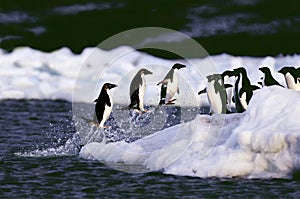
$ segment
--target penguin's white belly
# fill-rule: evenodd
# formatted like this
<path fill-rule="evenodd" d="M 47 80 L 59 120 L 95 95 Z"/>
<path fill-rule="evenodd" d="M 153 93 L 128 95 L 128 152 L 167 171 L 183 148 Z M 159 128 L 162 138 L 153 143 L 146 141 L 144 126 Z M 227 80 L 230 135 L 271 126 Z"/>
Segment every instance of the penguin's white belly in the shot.
<path fill-rule="evenodd" d="M 176 73 L 176 71 L 174 71 L 173 80 L 174 81 L 169 81 L 167 85 L 166 101 L 165 99 L 166 103 L 167 102 L 172 99 L 178 90 L 179 89 L 178 86 L 178 77 Z"/>
<path fill-rule="evenodd" d="M 103 118 L 101 122 L 100 123 L 100 127 L 103 127 L 105 122 L 108 120 L 110 115 L 112 111 L 113 104 L 110 96 L 109 95 L 111 105 L 110 107 L 106 105 L 105 106 L 104 112 L 103 114 Z"/>
<path fill-rule="evenodd" d="M 142 80 L 142 84 L 139 88 L 139 107 L 141 111 L 145 111 L 144 108 L 144 97 L 146 89 L 145 79 L 143 77 Z"/>
<path fill-rule="evenodd" d="M 207 90 L 207 94 L 210 105 L 211 111 L 213 113 L 222 113 L 222 100 L 220 94 L 220 92 L 216 93 L 215 90 L 214 85 L 214 81 L 208 83 L 206 88 Z"/>
<path fill-rule="evenodd" d="M 297 79 L 297 83 L 295 83 L 294 78 L 290 73 L 288 73 L 285 75 L 286 83 L 288 88 L 291 89 L 298 91 L 300 91 L 300 84 Z"/>
<path fill-rule="evenodd" d="M 244 92 L 241 97 L 240 100 L 242 106 L 246 111 L 248 106 L 246 99 L 246 93 Z"/>

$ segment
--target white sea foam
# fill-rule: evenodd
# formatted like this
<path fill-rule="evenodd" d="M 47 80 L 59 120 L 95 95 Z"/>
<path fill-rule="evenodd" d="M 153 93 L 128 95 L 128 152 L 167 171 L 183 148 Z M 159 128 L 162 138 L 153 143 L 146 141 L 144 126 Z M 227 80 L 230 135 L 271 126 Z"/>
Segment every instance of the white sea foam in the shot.
<path fill-rule="evenodd" d="M 170 174 L 203 177 L 235 177 L 258 178 L 288 178 L 293 171 L 299 169 L 300 165 L 300 125 L 299 121 L 300 107 L 300 93 L 292 90 L 276 87 L 268 87 L 256 91 L 250 103 L 247 111 L 242 114 L 216 115 L 214 116 L 198 115 L 196 119 L 190 122 L 181 124 L 158 132 L 154 134 L 131 143 L 125 143 L 124 141 L 106 144 L 96 142 L 85 145 L 80 152 L 80 157 L 87 159 L 95 159 L 106 162 L 121 162 L 127 164 L 141 164 L 151 170 L 163 170 L 164 173 Z"/>

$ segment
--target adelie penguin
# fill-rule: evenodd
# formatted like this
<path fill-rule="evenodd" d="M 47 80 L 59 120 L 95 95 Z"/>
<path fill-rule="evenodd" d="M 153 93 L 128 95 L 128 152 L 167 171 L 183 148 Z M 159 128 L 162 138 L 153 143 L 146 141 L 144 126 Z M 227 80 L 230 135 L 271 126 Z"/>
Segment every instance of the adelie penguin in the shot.
<path fill-rule="evenodd" d="M 172 99 L 177 92 L 179 95 L 178 76 L 178 70 L 182 68 L 184 68 L 187 66 L 177 63 L 173 65 L 171 69 L 167 74 L 164 79 L 157 84 L 158 85 L 162 84 L 161 85 L 161 92 L 159 105 L 168 104 L 166 105 L 174 104 L 174 101 L 177 99 Z"/>
<path fill-rule="evenodd" d="M 95 108 L 95 112 L 97 119 L 99 123 L 99 127 L 104 128 L 108 128 L 108 126 L 104 126 L 104 124 L 109 117 L 111 113 L 113 106 L 113 102 L 110 93 L 110 89 L 117 87 L 117 84 L 105 83 L 102 87 L 101 91 L 98 97 L 94 102 L 96 102 Z"/>
<path fill-rule="evenodd" d="M 270 69 L 266 67 L 263 67 L 259 68 L 260 71 L 264 73 L 264 77 L 262 79 L 262 87 L 267 86 L 274 86 L 274 85 L 283 87 L 279 82 L 275 80 L 271 73 Z"/>
<path fill-rule="evenodd" d="M 234 100 L 236 107 L 236 111 L 240 113 L 245 111 L 247 108 L 254 91 L 255 90 L 260 88 L 254 85 L 251 85 L 249 78 L 248 80 L 246 69 L 242 67 L 239 68 L 235 69 L 234 70 L 235 75 L 237 78 L 234 87 Z"/>
<path fill-rule="evenodd" d="M 288 88 L 291 89 L 298 91 L 300 91 L 300 68 L 290 67 L 286 67 L 288 66 L 281 68 L 278 72 L 284 75 L 286 82 Z"/>
<path fill-rule="evenodd" d="M 228 113 L 227 106 L 227 96 L 226 89 L 224 84 L 223 79 L 221 74 L 211 74 L 213 75 L 208 75 L 207 78 L 208 82 L 206 88 L 201 91 L 198 92 L 199 95 L 206 92 L 210 105 L 210 114 L 214 114 L 218 113 L 223 114 Z M 231 84 L 230 86 L 228 85 L 230 88 Z"/>
<path fill-rule="evenodd" d="M 132 80 L 130 86 L 130 94 L 129 92 L 131 102 L 129 106 L 128 105 L 129 109 L 135 109 L 139 111 L 146 112 L 147 112 L 144 108 L 144 97 L 146 89 L 146 86 L 145 75 L 153 74 L 152 72 L 146 69 L 142 69 L 140 70 L 139 70 Z"/>

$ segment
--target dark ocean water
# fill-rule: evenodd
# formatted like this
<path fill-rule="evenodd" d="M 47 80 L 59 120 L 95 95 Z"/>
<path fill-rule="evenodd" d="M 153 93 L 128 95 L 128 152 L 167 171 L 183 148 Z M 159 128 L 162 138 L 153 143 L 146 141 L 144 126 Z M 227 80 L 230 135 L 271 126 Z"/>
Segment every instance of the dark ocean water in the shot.
<path fill-rule="evenodd" d="M 45 51 L 50 51 L 64 47 L 68 47 L 74 52 L 79 53 L 88 46 L 96 46 L 104 40 L 116 34 L 129 29 L 150 26 L 173 29 L 182 32 L 195 39 L 211 54 L 226 53 L 236 55 L 259 56 L 299 53 L 300 14 L 300 2 L 295 0 L 286 1 L 282 0 L 238 0 L 220 1 L 216 0 L 158 1 L 146 1 L 130 0 L 125 1 L 115 0 L 110 1 L 102 0 L 90 0 L 86 1 L 74 0 L 25 0 L 1 0 L 0 5 L 0 47 L 9 51 L 19 46 L 28 46 Z"/>
<path fill-rule="evenodd" d="M 66 141 L 72 137 L 76 131 L 72 120 L 71 103 L 65 101 L 33 100 L 1 100 L 0 105 L 1 110 L 0 121 L 0 143 L 1 147 L 0 154 L 0 198 L 85 198 L 89 197 L 96 198 L 218 198 L 239 198 L 244 197 L 251 198 L 255 197 L 262 198 L 299 198 L 300 179 L 297 173 L 292 179 L 246 179 L 240 178 L 226 179 L 212 178 L 204 179 L 180 176 L 166 175 L 159 171 L 155 172 L 133 174 L 112 169 L 101 162 L 84 160 L 78 157 L 78 151 L 75 146 L 74 151 L 64 154 L 54 154 L 48 153 L 31 156 L 25 156 L 31 151 L 55 148 L 64 145 Z"/>

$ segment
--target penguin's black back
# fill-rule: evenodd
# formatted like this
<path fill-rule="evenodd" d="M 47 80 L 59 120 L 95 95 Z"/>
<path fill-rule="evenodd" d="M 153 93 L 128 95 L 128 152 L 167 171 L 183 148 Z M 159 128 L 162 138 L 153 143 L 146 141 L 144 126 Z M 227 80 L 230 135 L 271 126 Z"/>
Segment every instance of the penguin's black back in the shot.
<path fill-rule="evenodd" d="M 130 98 L 131 102 L 129 106 L 130 109 L 134 107 L 136 104 L 137 106 L 136 108 L 140 109 L 139 108 L 139 101 L 140 103 L 139 96 L 139 88 L 142 84 L 142 78 L 140 73 L 137 73 L 131 82 L 130 87 Z"/>
<path fill-rule="evenodd" d="M 239 98 L 241 97 L 240 94 L 239 88 L 238 87 L 241 76 L 241 74 L 239 74 L 235 83 L 234 92 L 235 95 L 234 96 L 235 100 L 234 98 L 236 109 L 237 112 L 240 113 L 244 112 L 245 110 L 242 105 Z"/>
<path fill-rule="evenodd" d="M 260 88 L 254 85 L 251 85 L 251 83 L 247 75 L 247 73 L 245 69 L 244 68 L 240 74 L 242 77 L 242 87 L 240 91 L 239 92 L 239 96 L 242 97 L 242 95 L 245 91 L 246 95 L 246 102 L 248 105 L 253 95 L 253 91 L 257 89 L 258 89 Z"/>
<path fill-rule="evenodd" d="M 110 106 L 111 106 L 110 98 L 109 97 L 106 90 L 103 87 L 99 95 L 99 97 L 94 101 L 96 102 L 95 109 L 96 116 L 99 123 L 102 121 L 104 112 L 105 110 L 105 105 Z"/>
<path fill-rule="evenodd" d="M 165 83 L 163 83 L 161 87 L 161 95 L 160 93 L 161 98 L 159 104 L 160 105 L 161 105 L 165 104 L 165 100 L 167 91 L 167 84 Z"/>
<path fill-rule="evenodd" d="M 160 96 L 161 98 L 159 104 L 160 105 L 165 104 L 165 100 L 167 91 L 167 86 L 168 82 L 162 82 L 161 88 L 161 92 Z M 163 81 L 169 79 L 170 79 L 171 83 L 173 80 L 174 69 L 172 67 L 165 77 Z"/>
<path fill-rule="evenodd" d="M 170 70 L 165 77 L 164 80 L 169 79 L 170 79 L 171 82 L 173 82 L 173 78 L 174 70 L 173 68 L 171 69 Z M 165 84 L 166 84 L 166 83 L 165 82 Z"/>

